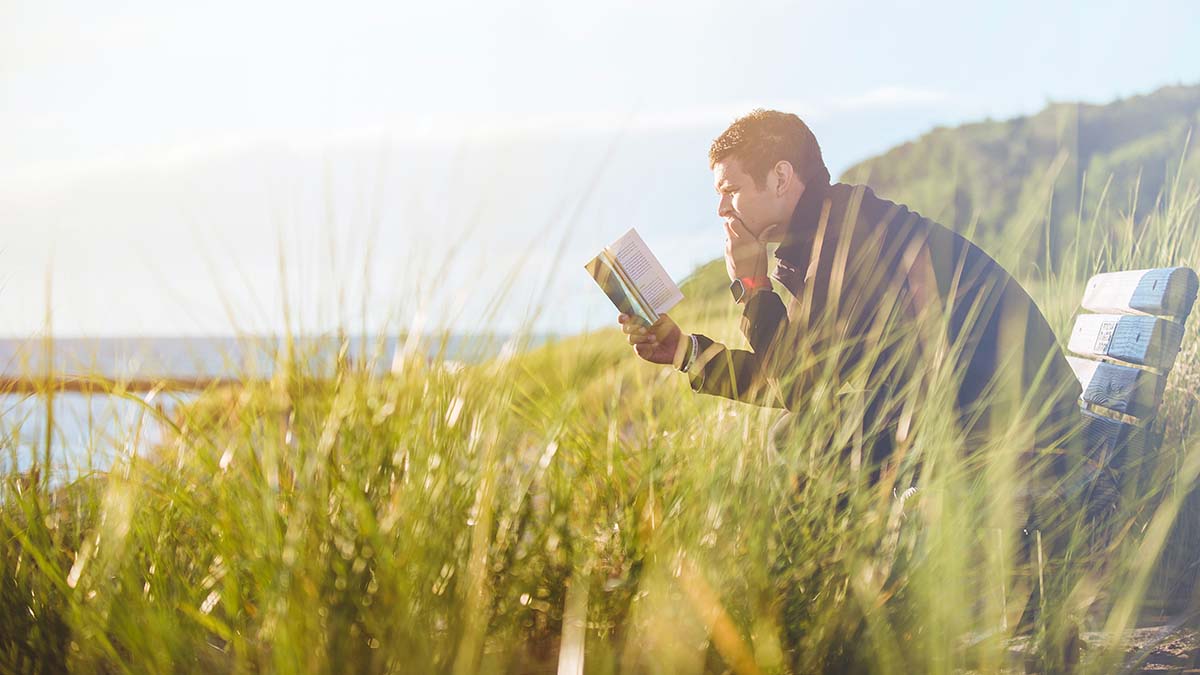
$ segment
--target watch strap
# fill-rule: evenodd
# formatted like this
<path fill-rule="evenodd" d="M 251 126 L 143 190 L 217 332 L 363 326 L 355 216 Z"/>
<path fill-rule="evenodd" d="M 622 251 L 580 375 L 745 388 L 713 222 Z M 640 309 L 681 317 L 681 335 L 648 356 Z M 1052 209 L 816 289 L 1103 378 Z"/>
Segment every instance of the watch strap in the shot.
<path fill-rule="evenodd" d="M 688 352 L 685 356 L 682 364 L 679 368 L 680 372 L 687 373 L 694 363 L 696 359 L 699 349 L 698 338 L 696 334 L 689 334 L 689 339 Z"/>
<path fill-rule="evenodd" d="M 730 284 L 730 290 L 736 303 L 740 303 L 744 301 L 749 292 L 771 288 L 771 281 L 770 277 L 764 276 L 758 277 L 744 277 L 736 279 Z"/>

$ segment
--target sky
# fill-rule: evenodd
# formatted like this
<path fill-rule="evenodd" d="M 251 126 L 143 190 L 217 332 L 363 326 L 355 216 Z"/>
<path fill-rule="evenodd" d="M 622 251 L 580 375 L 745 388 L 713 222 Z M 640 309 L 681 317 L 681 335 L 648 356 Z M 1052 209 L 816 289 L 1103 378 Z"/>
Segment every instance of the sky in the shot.
<path fill-rule="evenodd" d="M 635 225 L 677 280 L 723 249 L 705 150 L 730 120 L 756 106 L 795 111 L 814 128 L 833 173 L 938 126 L 1034 113 L 1050 101 L 1106 102 L 1172 84 L 1200 83 L 1200 3 L 722 2 L 676 2 L 100 3 L 0 0 L 0 335 L 29 335 L 50 324 L 63 335 L 172 335 L 278 331 L 284 324 L 314 332 L 345 323 L 365 328 L 578 331 L 612 323 L 612 310 L 580 268 L 595 251 Z"/>

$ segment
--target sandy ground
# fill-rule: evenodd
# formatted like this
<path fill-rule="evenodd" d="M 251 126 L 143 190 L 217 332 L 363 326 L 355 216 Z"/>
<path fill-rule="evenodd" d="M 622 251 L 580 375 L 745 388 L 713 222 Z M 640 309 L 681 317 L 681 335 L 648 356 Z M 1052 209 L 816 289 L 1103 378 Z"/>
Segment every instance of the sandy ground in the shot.
<path fill-rule="evenodd" d="M 1130 631 L 1119 641 L 1120 658 L 1115 660 L 1114 673 L 1142 674 L 1147 673 L 1200 673 L 1200 628 L 1193 621 L 1188 623 L 1178 622 L 1162 625 L 1141 627 Z M 1099 672 L 1098 662 L 1103 656 L 1103 652 L 1113 646 L 1102 632 L 1086 632 L 1081 635 L 1084 645 L 1082 656 L 1085 665 L 1084 672 Z M 1027 660 L 1029 643 L 1028 637 L 1013 639 L 1009 644 L 1009 652 L 1013 665 L 1009 673 L 1038 673 L 1037 665 Z"/>
<path fill-rule="evenodd" d="M 1126 672 L 1137 673 L 1200 673 L 1200 629 L 1193 625 L 1185 626 L 1166 626 L 1139 628 L 1129 632 L 1121 642 L 1124 651 Z M 1082 638 L 1090 646 L 1104 644 L 1104 635 L 1100 633 L 1085 633 Z"/>

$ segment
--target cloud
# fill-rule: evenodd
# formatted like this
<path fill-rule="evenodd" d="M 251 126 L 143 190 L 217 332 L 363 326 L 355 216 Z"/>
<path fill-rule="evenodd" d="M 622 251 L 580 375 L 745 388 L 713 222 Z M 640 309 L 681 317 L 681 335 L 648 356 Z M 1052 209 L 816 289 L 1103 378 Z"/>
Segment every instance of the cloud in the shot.
<path fill-rule="evenodd" d="M 484 139 L 567 133 L 594 133 L 645 132 L 723 127 L 736 118 L 755 108 L 767 108 L 794 112 L 806 118 L 817 119 L 843 112 L 920 107 L 947 102 L 950 96 L 941 91 L 892 85 L 876 88 L 858 95 L 810 99 L 770 99 L 703 105 L 681 108 L 617 111 L 564 112 L 482 119 L 469 117 L 442 116 L 436 121 L 427 119 L 415 126 L 428 138 L 451 133 L 455 139 Z"/>
<path fill-rule="evenodd" d="M 465 143 L 507 142 L 518 139 L 559 136 L 639 134 L 694 130 L 715 133 L 738 117 L 757 107 L 794 112 L 810 122 L 849 112 L 914 108 L 946 103 L 951 98 L 941 91 L 893 85 L 880 87 L 856 95 L 810 99 L 764 99 L 677 108 L 635 110 L 554 111 L 529 114 L 484 115 L 457 113 L 432 113 L 390 116 L 375 124 L 345 129 L 291 129 L 271 134 L 222 135 L 108 156 L 16 166 L 8 176 L 0 166 L 0 178 L 8 179 L 9 187 L 60 182 L 89 176 L 136 171 L 156 171 L 196 164 L 212 159 L 252 154 L 266 148 L 305 154 L 316 154 L 356 144 L 422 144 L 455 146 Z"/>
<path fill-rule="evenodd" d="M 886 109 L 890 108 L 915 107 L 944 103 L 949 100 L 949 96 L 943 92 L 935 90 L 897 86 L 886 86 L 874 89 L 860 95 L 835 99 L 830 103 L 833 108 L 840 110 Z"/>
<path fill-rule="evenodd" d="M 822 119 L 837 113 L 904 108 L 915 108 L 949 101 L 949 96 L 939 91 L 898 86 L 884 86 L 853 96 L 806 99 L 794 99 L 747 101 L 739 103 L 651 113 L 639 116 L 638 122 L 650 129 L 723 126 L 754 108 L 763 108 L 793 112 L 807 119 Z"/>
<path fill-rule="evenodd" d="M 119 17 L 88 22 L 80 21 L 75 30 L 65 30 L 59 25 L 24 30 L 10 26 L 0 33 L 0 75 L 25 74 L 38 69 L 90 63 L 101 56 L 117 52 L 127 53 L 154 43 L 162 35 L 149 20 L 133 17 Z"/>

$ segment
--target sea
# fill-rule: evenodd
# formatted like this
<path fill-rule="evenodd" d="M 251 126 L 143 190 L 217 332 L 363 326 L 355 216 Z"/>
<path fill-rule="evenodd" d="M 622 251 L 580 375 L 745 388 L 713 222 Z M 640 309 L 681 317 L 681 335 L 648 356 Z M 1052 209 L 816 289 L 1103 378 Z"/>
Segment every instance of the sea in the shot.
<path fill-rule="evenodd" d="M 143 392 L 122 396 L 99 393 L 56 392 L 52 396 L 17 392 L 12 385 L 17 381 L 84 376 L 114 381 L 213 378 L 268 378 L 274 372 L 278 355 L 286 352 L 286 341 L 276 336 L 209 336 L 196 337 L 0 338 L 0 376 L 7 385 L 0 391 L 0 475 L 29 472 L 36 462 L 43 472 L 48 442 L 52 482 L 60 483 L 109 468 L 120 456 L 142 453 L 162 441 L 165 433 L 152 410 L 161 410 L 169 416 L 176 407 L 196 400 L 196 392 Z M 472 364 L 535 347 L 557 338 L 553 335 L 462 334 L 438 336 L 319 336 L 292 338 L 293 353 L 302 354 L 310 373 L 332 372 L 339 358 L 384 375 L 402 358 L 419 358 L 446 363 Z"/>

